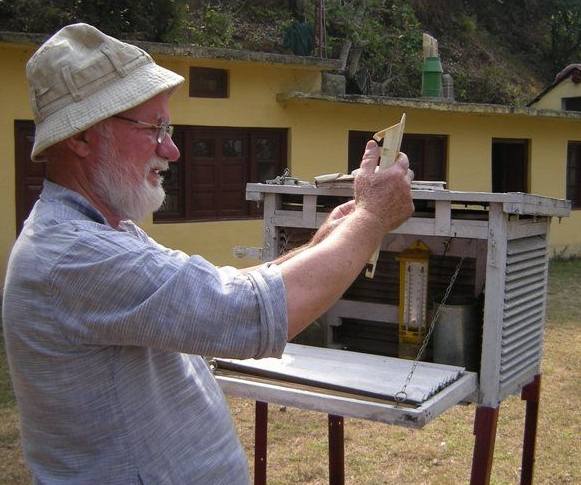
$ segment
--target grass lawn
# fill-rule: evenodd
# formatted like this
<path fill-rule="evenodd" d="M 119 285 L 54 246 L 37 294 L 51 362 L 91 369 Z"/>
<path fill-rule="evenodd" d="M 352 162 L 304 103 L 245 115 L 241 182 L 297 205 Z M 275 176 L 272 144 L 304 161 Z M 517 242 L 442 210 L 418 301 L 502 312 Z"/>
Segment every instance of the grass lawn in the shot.
<path fill-rule="evenodd" d="M 581 340 L 581 260 L 551 263 L 548 315 L 535 471 L 535 484 L 581 484 Z M 468 483 L 472 456 L 474 406 L 457 406 L 420 430 L 412 430 L 354 419 L 345 419 L 345 466 L 346 482 L 350 484 L 380 484 L 384 483 L 435 484 Z M 323 484 L 328 482 L 327 457 L 327 419 L 325 414 L 271 406 L 269 416 L 268 484 Z M 492 484 L 513 484 L 519 482 L 524 412 L 524 405 L 519 396 L 514 396 L 501 403 L 492 476 Z M 19 449 L 17 410 L 10 390 L 3 350 L 0 345 L 0 483 L 21 484 L 30 483 Z M 230 399 L 233 415 L 251 464 L 253 459 L 253 401 Z"/>

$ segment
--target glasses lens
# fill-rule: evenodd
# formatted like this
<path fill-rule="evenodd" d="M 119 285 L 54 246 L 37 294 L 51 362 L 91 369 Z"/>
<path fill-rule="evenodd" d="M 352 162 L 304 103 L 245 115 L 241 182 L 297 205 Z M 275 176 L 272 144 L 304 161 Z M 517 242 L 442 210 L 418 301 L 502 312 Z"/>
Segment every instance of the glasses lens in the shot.
<path fill-rule="evenodd" d="M 168 124 L 170 123 L 165 122 L 160 125 L 157 140 L 158 143 L 162 143 L 165 140 L 166 136 L 172 137 L 174 129 L 173 125 Z"/>

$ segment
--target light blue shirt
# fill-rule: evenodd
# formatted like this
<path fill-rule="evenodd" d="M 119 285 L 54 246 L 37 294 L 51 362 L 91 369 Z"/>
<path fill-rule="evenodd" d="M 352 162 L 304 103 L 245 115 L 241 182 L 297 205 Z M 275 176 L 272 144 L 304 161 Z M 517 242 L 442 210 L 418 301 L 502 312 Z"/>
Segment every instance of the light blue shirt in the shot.
<path fill-rule="evenodd" d="M 280 271 L 275 264 L 244 274 L 231 267 L 217 268 L 204 259 L 168 249 L 155 242 L 130 221 L 123 224 L 121 231 L 111 228 L 100 213 L 78 194 L 48 181 L 11 252 L 4 291 L 3 316 L 6 345 L 11 375 L 20 411 L 24 456 L 37 484 L 235 484 L 248 482 L 247 460 L 234 428 L 224 396 L 201 355 L 240 358 L 281 356 L 287 337 L 286 297 Z"/>

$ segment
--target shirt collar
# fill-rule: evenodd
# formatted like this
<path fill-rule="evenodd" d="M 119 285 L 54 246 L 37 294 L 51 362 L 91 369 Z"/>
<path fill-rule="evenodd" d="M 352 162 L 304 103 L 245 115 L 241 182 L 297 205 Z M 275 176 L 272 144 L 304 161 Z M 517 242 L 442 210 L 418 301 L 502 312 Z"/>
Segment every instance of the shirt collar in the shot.
<path fill-rule="evenodd" d="M 102 213 L 90 204 L 88 200 L 77 192 L 45 179 L 43 185 L 43 190 L 40 197 L 48 202 L 56 202 L 61 203 L 70 209 L 95 222 L 108 225 L 108 223 Z"/>

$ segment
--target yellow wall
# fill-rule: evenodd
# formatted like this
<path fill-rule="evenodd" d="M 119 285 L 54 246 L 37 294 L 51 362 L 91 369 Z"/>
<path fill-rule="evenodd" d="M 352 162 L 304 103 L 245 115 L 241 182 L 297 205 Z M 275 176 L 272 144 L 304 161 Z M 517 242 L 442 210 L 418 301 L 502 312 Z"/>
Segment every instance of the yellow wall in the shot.
<path fill-rule="evenodd" d="M 440 134 L 449 136 L 448 157 L 448 188 L 452 190 L 479 191 L 491 191 L 491 147 L 493 138 L 517 138 L 530 140 L 530 193 L 565 199 L 567 141 L 581 141 L 581 121 L 560 119 L 504 115 L 469 114 L 411 109 L 406 109 L 406 133 L 429 134 Z M 403 113 L 401 108 L 330 103 L 320 101 L 290 102 L 285 108 L 289 115 L 293 133 L 291 165 L 295 176 L 308 180 L 321 173 L 347 170 L 347 136 L 349 130 L 376 131 L 398 121 Z M 551 245 L 554 252 L 568 254 L 581 254 L 581 210 L 574 210 L 570 217 L 561 221 L 554 219 L 551 231 Z"/>
<path fill-rule="evenodd" d="M 187 79 L 190 66 L 226 68 L 230 73 L 230 91 L 228 99 L 189 98 L 186 84 L 176 92 L 171 101 L 172 121 L 177 124 L 223 126 L 287 128 L 289 145 L 288 161 L 293 175 L 309 181 L 317 174 L 347 170 L 347 146 L 349 130 L 376 131 L 398 121 L 402 112 L 400 108 L 372 105 L 345 104 L 315 101 L 280 103 L 276 101 L 276 94 L 292 91 L 315 92 L 320 89 L 320 74 L 312 69 L 221 61 L 205 61 L 182 58 L 159 58 L 159 63 L 181 74 Z M 406 109 L 407 117 L 406 133 L 448 134 L 448 178 L 450 190 L 491 191 L 491 138 L 526 138 L 531 140 L 531 192 L 562 198 L 565 192 L 566 145 L 568 140 L 581 141 L 581 121 L 501 115 L 466 114 L 415 109 Z M 32 119 L 27 97 L 23 66 L 34 48 L 0 43 L 0 56 L 3 68 L 3 88 L 0 92 L 0 104 L 3 108 L 0 118 L 0 138 L 4 176 L 0 180 L 4 228 L 0 235 L 0 276 L 3 280 L 7 255 L 15 237 L 14 138 L 13 125 L 15 119 Z M 160 243 L 192 253 L 202 254 L 216 264 L 231 264 L 239 266 L 256 262 L 236 259 L 232 254 L 233 246 L 262 246 L 261 221 L 244 221 L 167 224 L 153 224 L 151 218 L 142 225 Z M 552 245 L 581 251 L 581 211 L 575 211 L 570 218 L 553 225 Z"/>
<path fill-rule="evenodd" d="M 562 110 L 562 98 L 571 97 L 581 97 L 581 83 L 575 84 L 570 77 L 562 81 L 543 96 L 540 100 L 530 106 L 539 109 L 547 109 Z"/>
<path fill-rule="evenodd" d="M 2 67 L 2 87 L 0 91 L 0 144 L 1 156 L 0 160 L 2 176 L 0 178 L 0 206 L 2 210 L 2 230 L 0 230 L 0 281 L 3 282 L 6 263 L 10 249 L 14 241 L 16 232 L 15 203 L 15 172 L 14 155 L 15 151 L 14 134 L 14 120 L 32 119 L 32 114 L 29 107 L 24 68 L 26 62 L 33 51 L 31 48 L 0 43 L 0 60 Z M 4 285 L 0 284 L 0 288 Z"/>

